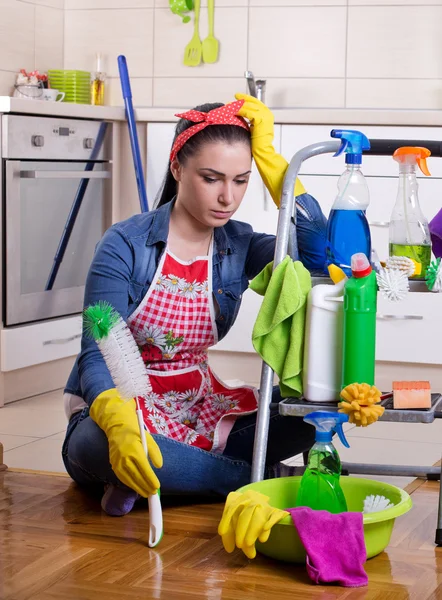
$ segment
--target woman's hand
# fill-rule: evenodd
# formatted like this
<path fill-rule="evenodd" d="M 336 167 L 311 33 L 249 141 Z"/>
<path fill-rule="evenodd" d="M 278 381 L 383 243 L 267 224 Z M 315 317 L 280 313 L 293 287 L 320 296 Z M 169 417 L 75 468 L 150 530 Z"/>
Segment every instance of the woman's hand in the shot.
<path fill-rule="evenodd" d="M 135 405 L 135 400 L 125 401 L 121 399 L 116 389 L 110 389 L 99 395 L 92 404 L 90 410 L 90 416 L 105 433 L 109 443 L 109 460 L 113 470 L 119 480 L 142 496 L 147 497 L 156 493 L 160 487 L 160 483 L 149 462 L 148 458 L 156 468 L 161 468 L 163 463 L 161 452 L 153 437 L 149 433 L 145 432 L 148 451 L 148 457 L 144 450 L 141 439 Z"/>
<path fill-rule="evenodd" d="M 252 153 L 259 172 L 276 206 L 279 207 L 281 198 L 283 181 L 285 173 L 288 167 L 287 161 L 279 154 L 275 150 L 273 146 L 274 132 L 274 118 L 270 109 L 264 104 L 256 98 L 245 94 L 237 93 L 234 98 L 245 101 L 238 114 L 250 122 L 252 149 Z M 307 192 L 301 183 L 297 178 L 295 186 L 295 197 Z"/>

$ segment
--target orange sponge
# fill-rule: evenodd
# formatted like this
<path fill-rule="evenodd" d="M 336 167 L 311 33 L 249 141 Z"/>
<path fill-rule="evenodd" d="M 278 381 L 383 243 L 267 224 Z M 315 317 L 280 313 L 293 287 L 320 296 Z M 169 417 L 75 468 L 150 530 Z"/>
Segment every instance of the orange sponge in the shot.
<path fill-rule="evenodd" d="M 429 381 L 397 381 L 393 383 L 393 405 L 395 409 L 422 409 L 431 408 L 431 389 Z"/>

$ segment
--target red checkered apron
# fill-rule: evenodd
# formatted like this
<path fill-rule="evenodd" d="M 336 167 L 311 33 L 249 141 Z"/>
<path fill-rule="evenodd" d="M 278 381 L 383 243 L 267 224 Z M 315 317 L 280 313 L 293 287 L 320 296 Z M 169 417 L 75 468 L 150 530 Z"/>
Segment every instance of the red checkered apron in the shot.
<path fill-rule="evenodd" d="M 138 308 L 129 318 L 128 324 L 138 344 L 149 374 L 152 390 L 149 396 L 140 400 L 145 423 L 149 431 L 201 448 L 222 453 L 229 434 L 237 417 L 257 411 L 257 390 L 250 386 L 231 388 L 221 382 L 208 366 L 208 348 L 218 342 L 211 282 L 212 266 L 212 251 L 206 256 L 183 262 L 166 249 L 158 266 L 153 282 Z"/>

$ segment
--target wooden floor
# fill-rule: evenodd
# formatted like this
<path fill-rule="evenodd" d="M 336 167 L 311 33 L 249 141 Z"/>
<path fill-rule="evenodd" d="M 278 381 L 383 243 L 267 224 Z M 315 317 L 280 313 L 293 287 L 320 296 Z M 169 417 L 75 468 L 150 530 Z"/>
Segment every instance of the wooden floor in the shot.
<path fill-rule="evenodd" d="M 242 599 L 265 600 L 353 599 L 358 600 L 442 600 L 442 549 L 436 549 L 433 543 L 437 516 L 438 482 L 424 482 L 412 492 L 414 507 L 408 514 L 397 520 L 391 544 L 385 553 L 369 561 L 366 566 L 370 582 L 367 588 L 353 589 L 330 586 L 322 587 L 311 584 L 303 567 L 282 564 L 260 556 L 250 562 L 238 551 L 231 555 L 226 554 L 216 533 L 217 526 L 222 510 L 222 504 L 171 506 L 164 509 L 165 535 L 157 551 L 147 548 L 147 508 L 143 506 L 124 518 L 111 518 L 101 512 L 98 499 L 87 498 L 68 478 L 6 471 L 0 474 L 0 600 L 97 600 L 101 598 L 111 600 L 181 599 L 234 600 Z"/>

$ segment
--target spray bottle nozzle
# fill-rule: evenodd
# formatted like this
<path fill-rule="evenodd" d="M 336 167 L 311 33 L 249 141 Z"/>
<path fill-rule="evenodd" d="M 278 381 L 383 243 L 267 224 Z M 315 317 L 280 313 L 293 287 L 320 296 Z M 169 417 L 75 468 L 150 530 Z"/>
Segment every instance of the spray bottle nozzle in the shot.
<path fill-rule="evenodd" d="M 362 151 L 370 149 L 370 143 L 367 137 L 362 132 L 355 130 L 347 130 L 333 129 L 330 134 L 332 138 L 337 138 L 342 140 L 341 146 L 334 156 L 338 156 L 344 152 L 346 153 L 346 163 L 355 164 L 360 164 L 362 159 Z"/>
<path fill-rule="evenodd" d="M 399 148 L 394 152 L 393 157 L 399 164 L 418 165 L 423 174 L 430 176 L 426 160 L 431 154 L 430 150 L 426 148 L 422 147 L 411 147 L 405 146 Z"/>
<path fill-rule="evenodd" d="M 316 428 L 316 442 L 331 442 L 334 430 L 337 433 L 340 440 L 345 447 L 349 448 L 350 446 L 344 434 L 342 426 L 344 422 L 348 422 L 348 414 L 323 411 L 317 411 L 309 414 L 304 417 L 304 421 L 312 425 Z"/>

